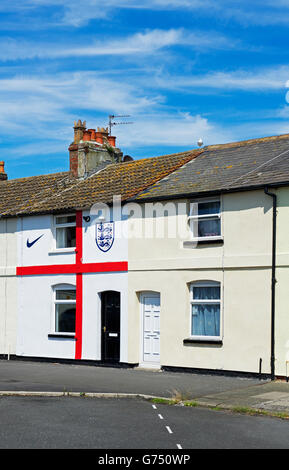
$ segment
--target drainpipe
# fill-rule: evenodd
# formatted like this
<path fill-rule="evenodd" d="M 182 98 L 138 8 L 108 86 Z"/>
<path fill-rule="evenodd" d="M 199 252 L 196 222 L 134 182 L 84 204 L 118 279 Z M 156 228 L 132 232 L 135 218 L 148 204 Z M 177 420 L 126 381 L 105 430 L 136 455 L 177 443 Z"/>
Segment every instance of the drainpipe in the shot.
<path fill-rule="evenodd" d="M 276 274 L 276 230 L 277 208 L 277 196 L 275 193 L 269 192 L 268 187 L 264 187 L 264 191 L 268 196 L 272 197 L 273 208 L 272 231 L 272 264 L 271 287 L 271 380 L 273 381 L 275 378 L 275 296 Z"/>

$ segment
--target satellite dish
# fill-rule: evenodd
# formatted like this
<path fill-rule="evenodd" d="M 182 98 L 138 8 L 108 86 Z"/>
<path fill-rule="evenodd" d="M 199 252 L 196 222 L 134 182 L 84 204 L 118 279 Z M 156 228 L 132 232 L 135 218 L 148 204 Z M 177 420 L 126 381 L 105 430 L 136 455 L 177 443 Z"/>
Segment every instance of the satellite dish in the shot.
<path fill-rule="evenodd" d="M 203 140 L 201 139 L 199 139 L 197 143 L 200 148 L 203 144 Z"/>

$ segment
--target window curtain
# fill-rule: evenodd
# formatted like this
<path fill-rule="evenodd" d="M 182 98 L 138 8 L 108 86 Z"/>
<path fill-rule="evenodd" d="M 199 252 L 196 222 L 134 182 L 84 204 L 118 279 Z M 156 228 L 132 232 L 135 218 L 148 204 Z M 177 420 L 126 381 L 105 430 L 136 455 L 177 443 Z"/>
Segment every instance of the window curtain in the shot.
<path fill-rule="evenodd" d="M 220 304 L 194 304 L 192 307 L 192 335 L 201 336 L 220 336 Z"/>
<path fill-rule="evenodd" d="M 56 247 L 59 248 L 65 248 L 66 246 L 66 228 L 57 228 L 56 231 Z"/>
<path fill-rule="evenodd" d="M 194 286 L 193 289 L 193 300 L 220 300 L 220 287 L 221 286 L 218 285 L 214 286 Z"/>
<path fill-rule="evenodd" d="M 193 299 L 195 303 L 192 304 L 192 335 L 201 336 L 220 336 L 220 286 L 193 286 Z M 198 300 L 206 301 L 207 300 L 216 300 L 216 302 L 207 303 L 203 302 L 198 304 Z"/>
<path fill-rule="evenodd" d="M 221 232 L 220 231 L 220 219 L 209 219 L 203 220 L 199 219 L 198 222 L 198 235 L 199 237 L 212 236 L 219 236 Z"/>

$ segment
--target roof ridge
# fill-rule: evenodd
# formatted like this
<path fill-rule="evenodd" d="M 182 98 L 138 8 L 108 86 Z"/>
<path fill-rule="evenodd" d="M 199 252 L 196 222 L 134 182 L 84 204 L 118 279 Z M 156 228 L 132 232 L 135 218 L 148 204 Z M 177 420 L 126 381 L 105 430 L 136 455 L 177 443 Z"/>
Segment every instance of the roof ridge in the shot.
<path fill-rule="evenodd" d="M 154 157 L 150 157 L 140 158 L 136 160 L 133 160 L 125 162 L 121 162 L 121 164 L 133 164 L 142 162 L 147 160 L 151 160 L 169 157 L 185 156 L 188 154 L 193 153 L 200 152 L 200 149 L 193 149 L 186 151 L 163 155 L 159 155 Z M 17 178 L 6 180 L 0 182 L 11 182 L 24 180 L 28 180 L 34 178 L 48 177 L 52 177 L 58 175 L 69 175 L 71 174 L 69 170 L 66 171 L 53 173 L 49 173 L 38 175 L 34 175 L 25 177 Z M 97 173 L 105 169 L 109 166 L 110 167 L 115 166 L 120 164 L 118 163 L 110 163 L 110 164 L 100 169 L 96 169 L 96 171 L 90 174 L 88 177 L 94 176 Z M 71 180 L 72 179 L 79 179 L 72 176 Z"/>
<path fill-rule="evenodd" d="M 266 142 L 272 140 L 284 139 L 289 138 L 289 134 L 283 134 L 279 135 L 269 136 L 259 138 L 243 140 L 229 143 L 221 144 L 217 144 L 209 145 L 205 147 L 203 147 L 203 151 L 208 150 L 220 149 L 225 148 L 229 148 L 236 147 L 244 145 L 248 145 L 261 142 Z"/>
<path fill-rule="evenodd" d="M 185 157 L 188 154 L 199 152 L 200 152 L 200 149 L 193 149 L 185 151 L 171 154 L 160 155 L 152 157 L 143 157 L 145 158 L 140 157 L 139 159 L 135 159 L 130 161 L 124 162 L 121 163 L 124 164 L 132 164 L 148 160 L 160 159 L 161 158 L 183 156 Z M 112 165 L 118 165 L 116 164 L 118 163 L 114 164 Z"/>
<path fill-rule="evenodd" d="M 10 179 L 8 179 L 0 182 L 8 183 L 13 182 L 20 182 L 24 180 L 27 180 L 37 178 L 50 177 L 54 177 L 57 175 L 61 175 L 66 176 L 64 175 L 68 175 L 71 173 L 68 171 L 64 172 L 50 173 L 38 175 L 34 175 L 25 177 Z"/>

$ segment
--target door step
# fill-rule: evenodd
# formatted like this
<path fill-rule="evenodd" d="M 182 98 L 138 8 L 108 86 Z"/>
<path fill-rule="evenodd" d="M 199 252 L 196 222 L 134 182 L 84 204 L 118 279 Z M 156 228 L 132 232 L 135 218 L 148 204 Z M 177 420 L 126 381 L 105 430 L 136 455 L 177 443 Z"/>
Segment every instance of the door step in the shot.
<path fill-rule="evenodd" d="M 138 366 L 134 367 L 134 370 L 148 371 L 153 372 L 162 372 L 162 370 L 160 366 Z"/>

